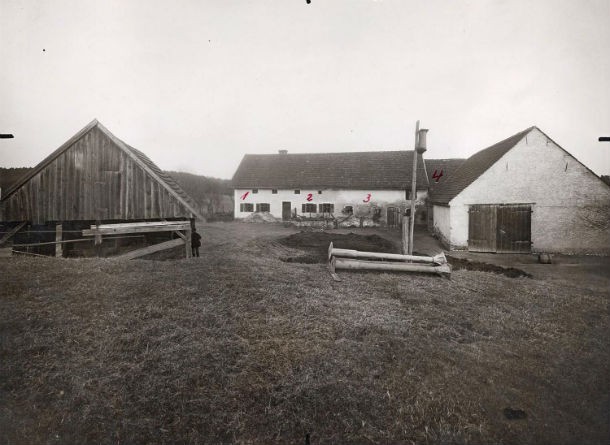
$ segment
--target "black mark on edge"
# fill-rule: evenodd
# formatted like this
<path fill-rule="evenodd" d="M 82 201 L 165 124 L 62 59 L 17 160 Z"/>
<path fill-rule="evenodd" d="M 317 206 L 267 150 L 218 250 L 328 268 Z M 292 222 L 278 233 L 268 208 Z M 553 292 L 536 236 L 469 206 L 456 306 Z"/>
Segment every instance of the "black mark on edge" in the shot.
<path fill-rule="evenodd" d="M 603 142 L 610 142 L 610 137 L 600 137 L 599 136 L 598 141 Z"/>
<path fill-rule="evenodd" d="M 0 134 L 0 139 L 9 139 L 14 138 L 14 135 L 12 134 Z"/>

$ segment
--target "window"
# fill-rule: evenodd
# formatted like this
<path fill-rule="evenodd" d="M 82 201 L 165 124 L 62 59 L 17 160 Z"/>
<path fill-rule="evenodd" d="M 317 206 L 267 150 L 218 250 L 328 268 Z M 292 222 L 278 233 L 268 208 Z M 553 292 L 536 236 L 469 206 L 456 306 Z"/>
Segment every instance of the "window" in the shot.
<path fill-rule="evenodd" d="M 322 194 L 322 190 L 318 190 L 318 194 Z"/>
<path fill-rule="evenodd" d="M 300 194 L 300 190 L 299 189 L 295 189 L 294 192 L 294 194 Z"/>
<path fill-rule="evenodd" d="M 270 204 L 268 203 L 257 203 L 256 206 L 256 212 L 270 212 Z"/>
<path fill-rule="evenodd" d="M 252 212 L 254 211 L 254 207 L 252 203 L 240 203 L 240 212 Z"/>
<path fill-rule="evenodd" d="M 252 193 L 255 194 L 259 193 L 258 192 L 258 189 L 252 189 Z"/>
<path fill-rule="evenodd" d="M 411 200 L 411 190 L 406 190 L 405 193 L 405 200 Z"/>
<path fill-rule="evenodd" d="M 316 213 L 316 204 L 302 204 L 302 213 Z"/>
<path fill-rule="evenodd" d="M 277 194 L 278 193 L 277 189 L 272 189 L 272 194 Z"/>
<path fill-rule="evenodd" d="M 319 205 L 319 212 L 325 214 L 332 214 L 334 211 L 334 204 L 328 203 L 323 203 Z"/>
<path fill-rule="evenodd" d="M 345 205 L 342 211 L 343 214 L 348 215 L 352 215 L 353 213 L 353 206 Z"/>

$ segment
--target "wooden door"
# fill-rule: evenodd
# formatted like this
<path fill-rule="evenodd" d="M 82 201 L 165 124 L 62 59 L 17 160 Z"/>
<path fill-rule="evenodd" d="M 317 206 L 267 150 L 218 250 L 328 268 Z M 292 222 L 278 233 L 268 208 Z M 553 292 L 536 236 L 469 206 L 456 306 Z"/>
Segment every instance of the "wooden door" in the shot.
<path fill-rule="evenodd" d="M 496 205 L 471 205 L 469 211 L 469 227 L 468 250 L 476 252 L 496 252 Z"/>
<path fill-rule="evenodd" d="M 291 217 L 291 202 L 282 202 L 282 219 L 285 220 L 289 220 Z"/>
<path fill-rule="evenodd" d="M 527 205 L 502 205 L 497 207 L 497 227 L 496 231 L 497 247 L 497 252 L 506 253 L 529 253 L 531 250 L 531 206 Z"/>
<path fill-rule="evenodd" d="M 394 228 L 398 228 L 400 225 L 400 212 L 399 208 L 395 207 L 389 207 L 387 208 L 386 219 L 388 227 Z"/>

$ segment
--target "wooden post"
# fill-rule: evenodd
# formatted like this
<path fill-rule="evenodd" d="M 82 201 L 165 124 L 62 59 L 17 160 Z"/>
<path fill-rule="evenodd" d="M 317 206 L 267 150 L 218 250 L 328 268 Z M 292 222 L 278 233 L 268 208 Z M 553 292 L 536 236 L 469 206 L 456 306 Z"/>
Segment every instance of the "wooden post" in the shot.
<path fill-rule="evenodd" d="M 192 258 L 192 250 L 191 243 L 192 233 L 190 229 L 186 229 L 188 230 L 185 230 L 185 234 L 186 238 L 184 242 L 185 242 L 185 246 L 186 258 Z"/>
<path fill-rule="evenodd" d="M 413 237 L 414 233 L 415 213 L 415 202 L 417 194 L 416 185 L 417 161 L 417 153 L 419 130 L 419 119 L 416 123 L 415 140 L 415 144 L 413 152 L 414 153 L 413 158 L 412 185 L 411 190 L 410 221 L 409 234 L 408 249 L 408 253 L 410 256 L 413 252 Z"/>
<path fill-rule="evenodd" d="M 58 257 L 63 257 L 63 252 L 62 245 L 63 247 L 62 239 L 63 241 L 62 225 L 57 223 L 56 228 L 56 233 L 55 242 L 56 240 L 55 249 L 55 256 Z"/>
<path fill-rule="evenodd" d="M 409 249 L 409 232 L 410 234 L 409 225 L 410 221 L 407 215 L 403 215 L 402 218 L 402 254 L 407 255 L 412 254 L 412 249 Z"/>

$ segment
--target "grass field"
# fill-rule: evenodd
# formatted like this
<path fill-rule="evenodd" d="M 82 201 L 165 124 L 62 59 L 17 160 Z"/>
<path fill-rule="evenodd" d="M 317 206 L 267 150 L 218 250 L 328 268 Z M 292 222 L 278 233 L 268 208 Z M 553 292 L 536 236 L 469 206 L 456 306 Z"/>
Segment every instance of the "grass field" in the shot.
<path fill-rule="evenodd" d="M 542 443 L 557 444 L 606 443 L 610 433 L 609 420 L 610 368 L 610 322 L 607 289 L 575 280 L 515 278 L 485 272 L 457 270 L 451 280 L 423 275 L 341 272 L 342 282 L 332 281 L 323 264 L 304 264 L 281 261 L 305 252 L 282 245 L 278 240 L 296 231 L 282 227 L 232 223 L 203 226 L 202 258 L 175 261 L 15 258 L 0 258 L 0 444 L 304 443 L 308 433 L 312 444 L 355 443 Z M 507 409 L 524 411 L 526 418 L 509 419 Z"/>

